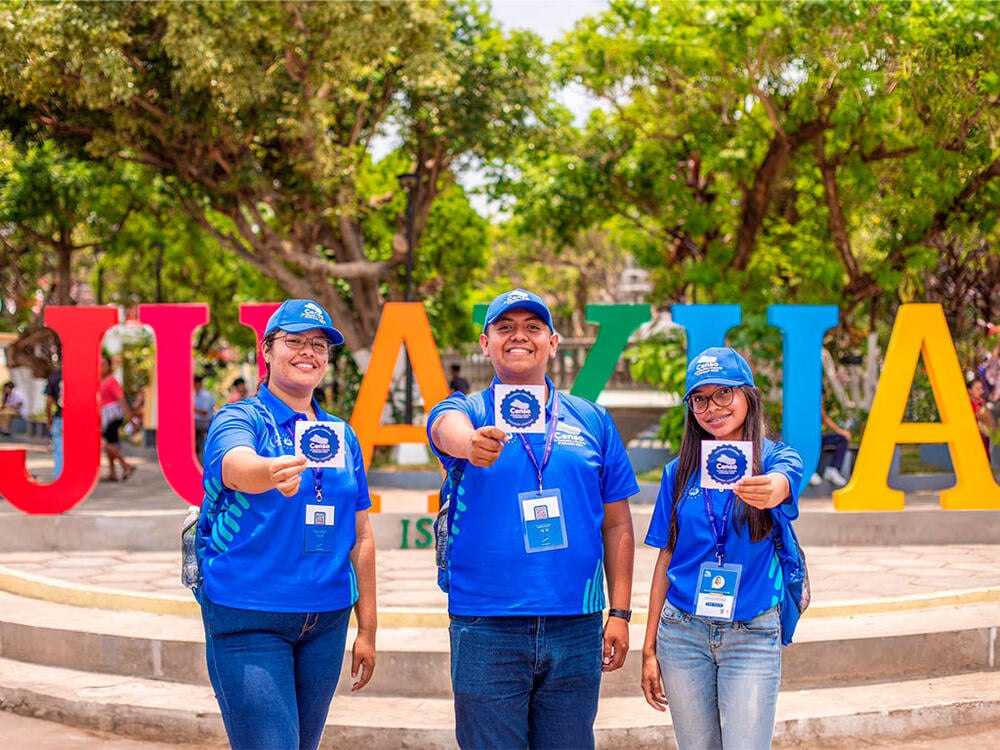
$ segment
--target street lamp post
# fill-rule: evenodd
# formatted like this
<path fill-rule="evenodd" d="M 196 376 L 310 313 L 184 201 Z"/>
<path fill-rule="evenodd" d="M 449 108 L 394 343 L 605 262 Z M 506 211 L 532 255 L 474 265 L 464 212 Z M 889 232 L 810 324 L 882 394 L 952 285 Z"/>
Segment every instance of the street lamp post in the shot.
<path fill-rule="evenodd" d="M 413 261 L 415 210 L 421 186 L 421 175 L 418 171 L 398 175 L 399 184 L 407 193 L 406 216 L 407 223 L 406 234 L 407 247 L 405 273 L 405 302 L 413 301 Z M 405 372 L 405 391 L 404 414 L 406 424 L 413 424 L 413 372 L 408 351 L 407 353 Z"/>
<path fill-rule="evenodd" d="M 158 250 L 157 255 L 155 269 L 156 293 L 156 303 L 162 303 L 162 287 L 161 280 L 163 260 L 163 254 L 165 246 L 163 242 L 152 242 L 149 248 Z"/>

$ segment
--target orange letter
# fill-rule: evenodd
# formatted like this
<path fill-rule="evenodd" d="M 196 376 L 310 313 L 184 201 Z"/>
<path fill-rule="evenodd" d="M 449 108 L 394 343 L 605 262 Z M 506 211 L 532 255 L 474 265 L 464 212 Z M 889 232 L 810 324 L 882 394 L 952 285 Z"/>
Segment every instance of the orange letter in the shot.
<path fill-rule="evenodd" d="M 953 342 L 941 306 L 937 304 L 903 304 L 897 315 L 874 400 L 859 448 L 857 460 L 851 480 L 847 486 L 833 493 L 834 507 L 839 510 L 903 510 L 905 493 L 888 488 L 887 479 L 894 449 L 897 444 L 945 443 L 949 446 L 956 477 L 955 487 L 940 492 L 941 506 L 947 509 L 1000 509 L 1000 487 L 994 482 L 970 405 Z M 902 422 L 919 357 L 922 353 L 941 421 L 936 423 Z"/>
<path fill-rule="evenodd" d="M 448 396 L 448 388 L 438 351 L 423 304 L 390 302 L 384 306 L 383 313 L 373 344 L 371 358 L 363 378 L 350 422 L 358 437 L 367 467 L 371 462 L 375 445 L 396 445 L 402 443 L 427 443 L 425 427 L 416 425 L 381 425 L 381 416 L 388 399 L 394 368 L 401 348 L 404 344 L 413 369 L 414 377 L 423 399 L 425 413 L 430 411 L 434 405 Z M 437 495 L 429 496 L 428 512 L 436 512 Z M 373 511 L 380 512 L 379 497 L 372 495 Z"/>

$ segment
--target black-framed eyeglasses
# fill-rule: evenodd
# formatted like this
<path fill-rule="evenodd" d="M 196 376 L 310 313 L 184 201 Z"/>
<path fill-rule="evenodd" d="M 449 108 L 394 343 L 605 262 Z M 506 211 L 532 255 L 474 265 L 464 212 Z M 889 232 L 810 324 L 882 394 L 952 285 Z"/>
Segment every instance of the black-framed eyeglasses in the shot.
<path fill-rule="evenodd" d="M 693 394 L 688 399 L 688 404 L 694 414 L 700 414 L 705 412 L 708 408 L 710 400 L 720 407 L 728 406 L 733 402 L 735 395 L 735 389 L 728 387 L 721 387 L 709 396 L 705 396 L 700 394 Z"/>
<path fill-rule="evenodd" d="M 312 338 L 294 334 L 287 334 L 283 336 L 276 336 L 275 340 L 283 340 L 288 348 L 297 351 L 303 350 L 307 344 L 311 345 L 313 352 L 322 357 L 328 357 L 330 352 L 331 346 L 330 341 L 325 336 L 311 337 Z"/>

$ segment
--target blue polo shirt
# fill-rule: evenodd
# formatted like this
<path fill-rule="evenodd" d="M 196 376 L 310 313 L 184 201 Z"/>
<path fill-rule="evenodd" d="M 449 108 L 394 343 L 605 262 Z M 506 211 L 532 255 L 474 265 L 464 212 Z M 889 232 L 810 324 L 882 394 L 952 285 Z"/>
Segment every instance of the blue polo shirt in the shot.
<path fill-rule="evenodd" d="M 293 454 L 294 421 L 307 417 L 294 411 L 262 386 L 258 396 L 223 407 L 213 421 L 204 445 L 204 499 L 198 532 L 206 544 L 202 563 L 203 591 L 213 603 L 234 608 L 279 612 L 317 612 L 338 610 L 354 605 L 358 596 L 356 577 L 349 556 L 356 542 L 356 513 L 371 506 L 362 453 L 355 432 L 345 423 L 345 469 L 305 469 L 297 496 L 288 498 L 275 489 L 259 494 L 243 494 L 222 486 L 221 463 L 227 451 L 242 445 L 267 458 Z M 317 475 L 321 483 L 323 514 L 328 507 L 334 525 L 322 527 L 326 537 L 322 552 L 306 552 L 306 505 L 310 505 L 315 518 Z M 344 421 L 325 412 L 313 401 L 318 421 Z"/>
<path fill-rule="evenodd" d="M 694 614 L 701 565 L 705 562 L 716 562 L 715 539 L 705 505 L 705 491 L 700 486 L 700 472 L 695 472 L 689 481 L 678 505 L 678 538 L 667 572 L 669 583 L 667 599 L 676 609 Z M 750 542 L 748 528 L 734 524 L 738 511 L 734 507 L 725 537 L 724 562 L 743 565 L 733 619 L 739 621 L 749 620 L 777 605 L 782 595 L 783 580 L 771 536 L 757 542 Z M 783 513 L 790 521 L 798 517 L 797 497 L 803 469 L 801 459 L 793 447 L 764 438 L 762 449 L 762 473 L 780 472 L 789 480 L 791 495 L 787 501 L 773 509 L 771 513 Z M 658 496 L 645 540 L 645 544 L 661 549 L 667 546 L 675 480 L 679 460 L 675 459 L 665 467 Z M 716 519 L 721 519 L 728 499 L 733 495 L 732 490 L 707 490 Z"/>
<path fill-rule="evenodd" d="M 618 431 L 606 409 L 584 399 L 559 393 L 558 422 L 551 455 L 543 473 L 543 488 L 561 490 L 567 547 L 534 553 L 526 552 L 519 494 L 539 490 L 536 470 L 517 434 L 511 436 L 494 465 L 483 468 L 442 453 L 431 443 L 432 448 L 448 471 L 459 463 L 465 464 L 454 516 L 449 567 L 449 613 L 460 615 L 497 616 L 535 616 L 591 614 L 605 607 L 602 528 L 605 504 L 625 500 L 638 492 L 638 486 Z M 495 424 L 493 391 L 491 387 L 469 397 L 456 393 L 435 406 L 428 417 L 428 436 L 436 420 L 450 410 L 466 413 L 475 427 Z M 543 434 L 525 435 L 540 464 L 545 440 Z M 555 386 L 547 378 L 550 396 L 546 405 L 546 423 L 551 419 Z"/>

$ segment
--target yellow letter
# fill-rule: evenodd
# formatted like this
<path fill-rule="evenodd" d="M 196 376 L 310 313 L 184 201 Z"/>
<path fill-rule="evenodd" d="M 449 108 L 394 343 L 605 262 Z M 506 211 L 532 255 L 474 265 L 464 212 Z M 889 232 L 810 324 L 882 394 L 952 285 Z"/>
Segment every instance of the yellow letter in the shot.
<path fill-rule="evenodd" d="M 427 443 L 425 427 L 417 425 L 381 425 L 381 416 L 388 399 L 394 368 L 401 348 L 404 344 L 427 413 L 440 401 L 448 396 L 448 387 L 438 351 L 423 304 L 418 302 L 402 303 L 389 302 L 384 306 L 383 313 L 373 344 L 371 358 L 363 378 L 350 422 L 358 437 L 364 457 L 366 467 L 370 466 L 375 446 L 405 443 Z M 438 495 L 428 496 L 428 512 L 437 512 Z M 380 512 L 380 497 L 372 495 L 373 511 Z"/>
<path fill-rule="evenodd" d="M 941 306 L 937 304 L 903 304 L 899 311 L 885 356 L 885 360 L 851 480 L 847 486 L 832 493 L 836 510 L 903 510 L 905 493 L 888 488 L 887 480 L 894 449 L 897 444 L 948 443 L 956 477 L 956 486 L 940 492 L 941 507 L 948 509 L 1000 509 L 1000 488 L 994 481 L 973 415 L 954 346 Z M 904 413 L 919 358 L 922 354 L 941 421 L 934 423 L 903 422 Z"/>

